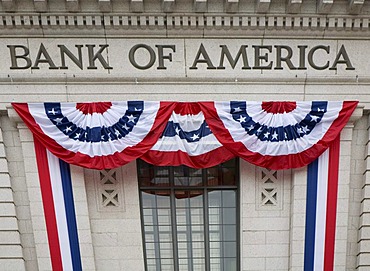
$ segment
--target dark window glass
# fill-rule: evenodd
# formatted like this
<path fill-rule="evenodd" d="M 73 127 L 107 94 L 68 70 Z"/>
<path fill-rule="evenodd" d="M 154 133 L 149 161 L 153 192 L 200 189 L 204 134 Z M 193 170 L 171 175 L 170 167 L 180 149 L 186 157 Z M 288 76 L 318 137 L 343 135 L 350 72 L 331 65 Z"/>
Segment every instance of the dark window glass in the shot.
<path fill-rule="evenodd" d="M 238 220 L 238 162 L 236 158 L 212 168 L 202 169 L 195 169 L 184 166 L 170 167 L 153 166 L 141 160 L 138 161 L 138 175 L 141 201 L 142 223 L 146 271 L 153 271 L 234 271 L 238 271 L 239 254 L 238 233 L 239 229 Z"/>

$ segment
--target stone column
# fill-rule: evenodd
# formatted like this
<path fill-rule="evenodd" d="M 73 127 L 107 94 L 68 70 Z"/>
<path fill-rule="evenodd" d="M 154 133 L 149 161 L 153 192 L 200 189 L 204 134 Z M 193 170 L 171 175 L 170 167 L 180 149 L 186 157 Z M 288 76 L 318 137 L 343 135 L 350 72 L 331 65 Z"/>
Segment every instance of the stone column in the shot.
<path fill-rule="evenodd" d="M 351 164 L 353 159 L 351 155 L 352 153 L 352 149 L 354 126 L 354 122 L 358 120 L 362 116 L 363 112 L 362 108 L 357 108 L 354 112 L 349 121 L 341 133 L 340 144 L 340 160 L 339 165 L 338 196 L 337 207 L 336 230 L 334 264 L 334 270 L 340 270 L 347 271 L 350 264 L 346 261 L 350 258 L 346 256 L 350 253 L 348 250 L 349 241 L 351 232 L 351 228 L 349 224 L 351 211 L 350 206 L 351 194 L 350 196 L 351 170 Z"/>
<path fill-rule="evenodd" d="M 0 121 L 0 269 L 7 270 L 25 270 L 25 263 L 22 250 L 20 235 L 17 218 L 16 210 L 11 183 L 7 158 L 5 149 L 3 133 Z"/>
<path fill-rule="evenodd" d="M 370 269 L 370 114 L 368 117 L 368 123 L 367 127 L 368 131 L 368 139 L 366 145 L 365 169 L 363 181 L 362 191 L 362 195 L 360 221 L 359 233 L 358 240 L 359 248 L 357 259 L 357 270 L 364 271 Z"/>

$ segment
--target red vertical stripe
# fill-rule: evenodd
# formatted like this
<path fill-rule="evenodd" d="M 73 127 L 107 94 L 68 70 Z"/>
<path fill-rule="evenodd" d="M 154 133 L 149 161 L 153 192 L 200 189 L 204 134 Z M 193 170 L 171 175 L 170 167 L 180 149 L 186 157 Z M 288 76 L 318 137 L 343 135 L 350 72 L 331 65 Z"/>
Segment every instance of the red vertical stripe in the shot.
<path fill-rule="evenodd" d="M 48 161 L 45 147 L 34 137 L 34 141 L 36 156 L 37 164 L 39 175 L 40 185 L 42 196 L 45 218 L 51 259 L 52 269 L 54 270 L 61 271 L 63 270 L 60 247 L 59 242 L 58 232 L 55 213 L 55 209 L 53 200 L 51 183 L 49 171 Z"/>
<path fill-rule="evenodd" d="M 340 141 L 340 136 L 338 136 L 332 143 L 330 147 L 329 154 L 329 161 L 328 184 L 327 211 L 326 218 L 326 232 L 325 241 L 324 264 L 324 271 L 332 271 L 334 266 L 334 252 L 335 238 L 336 224 L 337 202 L 338 185 L 339 163 Z"/>

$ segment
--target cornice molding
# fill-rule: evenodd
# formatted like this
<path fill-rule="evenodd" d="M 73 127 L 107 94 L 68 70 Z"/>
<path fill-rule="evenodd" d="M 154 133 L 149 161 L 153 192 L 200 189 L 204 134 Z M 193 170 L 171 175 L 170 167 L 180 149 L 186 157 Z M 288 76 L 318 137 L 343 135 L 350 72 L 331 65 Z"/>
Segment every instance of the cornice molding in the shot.
<path fill-rule="evenodd" d="M 166 37 L 170 36 L 213 37 L 230 37 L 271 36 L 275 37 L 294 36 L 321 38 L 329 37 L 344 37 L 360 39 L 369 38 L 370 16 L 330 15 L 309 15 L 301 14 L 297 15 L 257 14 L 193 14 L 93 14 L 17 14 L 0 14 L 0 34 L 4 37 L 49 37 L 73 36 L 75 35 L 87 37 L 117 36 L 134 37 Z"/>

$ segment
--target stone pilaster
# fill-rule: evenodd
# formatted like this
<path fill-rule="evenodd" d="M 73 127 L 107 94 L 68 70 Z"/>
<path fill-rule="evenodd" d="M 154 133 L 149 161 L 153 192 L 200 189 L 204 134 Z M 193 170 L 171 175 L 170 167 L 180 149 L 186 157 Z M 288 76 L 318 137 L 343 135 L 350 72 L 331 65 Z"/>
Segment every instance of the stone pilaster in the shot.
<path fill-rule="evenodd" d="M 365 164 L 366 168 L 364 174 L 362 190 L 362 197 L 361 206 L 360 223 L 358 239 L 359 248 L 358 246 L 357 266 L 357 270 L 363 271 L 370 269 L 370 116 L 369 114 L 367 127 L 368 131 L 368 139 L 366 145 L 366 151 Z"/>
<path fill-rule="evenodd" d="M 25 270 L 25 263 L 21 243 L 16 210 L 11 183 L 7 158 L 5 149 L 3 133 L 0 121 L 0 269 L 7 270 Z"/>

